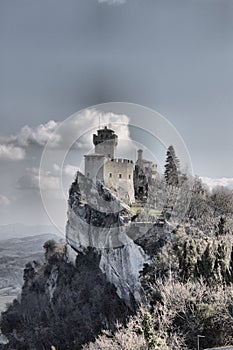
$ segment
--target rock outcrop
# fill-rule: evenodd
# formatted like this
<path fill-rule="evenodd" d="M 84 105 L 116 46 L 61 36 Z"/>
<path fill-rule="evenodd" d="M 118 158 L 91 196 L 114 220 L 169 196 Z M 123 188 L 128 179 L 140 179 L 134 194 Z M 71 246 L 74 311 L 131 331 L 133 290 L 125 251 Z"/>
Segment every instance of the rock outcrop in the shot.
<path fill-rule="evenodd" d="M 113 283 L 117 289 L 118 295 L 125 300 L 129 306 L 132 302 L 132 297 L 136 302 L 140 301 L 140 290 L 139 275 L 145 263 L 149 263 L 149 256 L 146 254 L 141 246 L 136 244 L 132 238 L 131 221 L 132 214 L 129 207 L 121 201 L 109 190 L 100 183 L 95 184 L 79 172 L 70 189 L 69 199 L 68 218 L 66 230 L 66 237 L 68 244 L 78 253 L 84 253 L 90 246 L 99 254 L 100 258 L 99 267 L 106 276 L 109 282 Z M 131 231 L 131 237 L 127 234 Z"/>
<path fill-rule="evenodd" d="M 2 331 L 9 341 L 3 348 L 10 350 L 15 349 L 19 350 L 32 349 L 36 350 L 51 349 L 52 344 L 57 349 L 63 349 L 70 350 L 74 349 L 81 350 L 84 344 L 94 340 L 104 330 L 115 331 L 117 322 L 125 324 L 132 312 L 122 299 L 117 295 L 115 286 L 109 282 L 99 266 L 101 257 L 92 248 L 86 249 L 85 253 L 79 253 L 74 264 L 67 261 L 67 246 L 63 244 L 63 252 L 61 245 L 48 240 L 45 257 L 46 261 L 41 264 L 34 262 L 27 264 L 24 271 L 24 283 L 20 299 L 14 301 L 2 315 L 0 325 Z M 49 247 L 53 247 L 47 255 Z"/>

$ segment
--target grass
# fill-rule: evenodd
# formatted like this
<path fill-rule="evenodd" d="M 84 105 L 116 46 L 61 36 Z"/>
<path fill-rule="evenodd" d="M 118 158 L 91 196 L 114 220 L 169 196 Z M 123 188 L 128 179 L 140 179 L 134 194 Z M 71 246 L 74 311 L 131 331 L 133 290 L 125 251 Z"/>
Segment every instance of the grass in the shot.
<path fill-rule="evenodd" d="M 138 213 L 144 212 L 144 208 L 142 207 L 132 207 L 130 208 L 133 214 L 136 215 Z M 156 209 L 152 209 L 153 208 L 149 209 L 149 210 L 148 214 L 152 216 L 159 216 L 161 213 L 161 211 Z"/>

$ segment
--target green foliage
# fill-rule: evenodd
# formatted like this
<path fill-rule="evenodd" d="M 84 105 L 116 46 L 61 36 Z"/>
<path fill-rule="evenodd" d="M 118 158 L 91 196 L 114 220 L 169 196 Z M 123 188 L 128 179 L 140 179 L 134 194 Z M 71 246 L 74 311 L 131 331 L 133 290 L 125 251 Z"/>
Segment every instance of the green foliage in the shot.
<path fill-rule="evenodd" d="M 48 260 L 50 256 L 54 254 L 56 247 L 56 241 L 54 240 L 47 240 L 49 241 L 45 242 L 44 246 L 43 246 L 45 250 L 45 256 L 46 260 Z"/>
<path fill-rule="evenodd" d="M 149 312 L 145 312 L 143 316 L 142 323 L 143 331 L 145 339 L 147 344 L 148 350 L 169 350 L 169 349 L 166 343 L 166 340 L 155 333 L 155 331 L 153 325 L 152 317 L 150 313 Z"/>
<path fill-rule="evenodd" d="M 223 289 L 221 286 L 217 288 L 208 287 L 204 282 L 179 282 L 174 276 L 163 280 L 157 280 L 148 291 L 148 296 L 153 293 L 152 316 L 152 321 L 155 325 L 155 332 L 159 332 L 166 335 L 166 343 L 169 349 L 174 349 L 171 345 L 174 341 L 174 335 L 179 331 L 180 337 L 180 344 L 184 344 L 178 348 L 183 349 L 187 348 L 192 349 L 196 346 L 196 335 L 200 332 L 206 336 L 202 344 L 209 347 L 218 345 L 222 345 L 233 342 L 232 332 L 233 320 L 232 306 L 233 300 L 232 288 Z M 154 291 L 156 287 L 158 298 L 154 298 Z"/>
<path fill-rule="evenodd" d="M 174 147 L 172 145 L 168 147 L 166 161 L 165 167 L 165 171 L 164 175 L 166 180 L 167 185 L 174 186 L 178 186 L 179 184 L 179 161 L 175 153 Z"/>
<path fill-rule="evenodd" d="M 158 249 L 153 258 L 153 262 L 142 277 L 143 289 L 146 295 L 146 299 L 151 308 L 151 321 L 154 326 L 154 334 L 165 335 L 160 338 L 165 339 L 168 348 L 193 349 L 196 344 L 196 334 L 203 334 L 207 337 L 202 341 L 204 347 L 228 344 L 233 342 L 232 330 L 233 324 L 233 274 L 233 236 L 222 236 L 221 240 L 211 237 L 193 236 L 191 229 L 187 235 L 184 228 L 180 228 L 174 236 L 173 241 Z M 179 345 L 173 346 L 177 340 Z"/>
<path fill-rule="evenodd" d="M 57 349 L 82 349 L 83 344 L 88 343 L 84 348 L 91 350 L 160 350 L 191 349 L 195 348 L 197 334 L 204 334 L 203 347 L 217 346 L 233 343 L 233 275 L 232 196 L 232 191 L 219 188 L 210 193 L 198 178 L 195 178 L 190 206 L 185 224 L 179 227 L 168 238 L 162 228 L 154 226 L 146 237 L 139 237 L 136 242 L 151 256 L 153 262 L 145 267 L 140 277 L 143 289 L 143 303 L 146 310 L 126 323 L 132 312 L 118 296 L 115 287 L 109 283 L 99 267 L 100 256 L 91 248 L 83 254 L 79 253 L 75 267 L 64 260 L 64 249 L 53 241 L 48 241 L 45 245 L 46 264 L 39 266 L 35 262 L 26 264 L 24 274 L 24 285 L 20 302 L 16 301 L 3 313 L 0 325 L 10 342 L 3 349 L 33 349 L 40 350 L 49 349 L 53 343 Z M 171 208 L 177 197 L 179 171 L 174 149 L 170 148 L 167 160 L 165 177 L 168 187 L 161 179 L 157 186 L 158 190 L 162 195 L 159 199 L 159 207 L 166 205 Z"/>
<path fill-rule="evenodd" d="M 228 215 L 228 214 L 232 215 L 233 213 L 233 192 L 229 188 L 221 186 L 214 188 L 210 197 L 210 204 L 212 207 L 214 211 L 214 215 Z"/>
<path fill-rule="evenodd" d="M 82 350 L 143 350 L 148 350 L 148 349 L 141 327 L 141 315 L 138 315 L 131 317 L 126 327 L 120 324 L 116 325 L 117 329 L 114 333 L 107 331 L 103 331 L 103 334 L 99 336 L 95 341 L 85 345 Z"/>
<path fill-rule="evenodd" d="M 196 270 L 197 258 L 197 250 L 196 245 L 194 240 L 190 238 L 190 239 L 185 241 L 183 245 L 183 248 L 182 253 L 180 257 L 180 262 L 179 266 L 182 272 L 182 276 L 184 281 L 186 281 L 189 279 L 193 279 L 195 275 Z"/>
<path fill-rule="evenodd" d="M 156 344 L 156 340 L 155 333 L 153 328 L 151 316 L 149 313 L 145 313 L 143 317 L 142 325 L 143 327 L 144 336 L 147 343 L 148 349 L 154 349 Z"/>
<path fill-rule="evenodd" d="M 226 224 L 226 220 L 225 218 L 221 216 L 219 220 L 218 227 L 218 231 L 217 229 L 216 236 L 218 237 L 222 235 L 225 235 L 226 233 L 226 227 L 225 229 Z"/>
<path fill-rule="evenodd" d="M 58 349 L 81 349 L 81 346 L 88 341 L 94 341 L 95 338 L 106 326 L 113 331 L 117 320 L 119 320 L 124 324 L 131 312 L 121 299 L 117 296 L 115 287 L 108 282 L 105 275 L 101 271 L 99 267 L 99 256 L 91 250 L 84 255 L 80 253 L 77 259 L 77 266 L 75 267 L 63 260 L 55 260 L 55 263 L 51 255 L 49 260 L 45 266 L 40 266 L 40 271 L 31 273 L 32 267 L 29 263 L 26 268 L 30 273 L 26 273 L 27 276 L 20 301 L 9 307 L 7 311 L 2 314 L 2 318 L 0 324 L 2 330 L 9 340 L 9 344 L 5 349 L 12 349 L 17 348 L 17 350 L 30 349 L 40 350 L 49 349 L 53 345 Z M 55 257 L 57 252 L 55 248 Z"/>

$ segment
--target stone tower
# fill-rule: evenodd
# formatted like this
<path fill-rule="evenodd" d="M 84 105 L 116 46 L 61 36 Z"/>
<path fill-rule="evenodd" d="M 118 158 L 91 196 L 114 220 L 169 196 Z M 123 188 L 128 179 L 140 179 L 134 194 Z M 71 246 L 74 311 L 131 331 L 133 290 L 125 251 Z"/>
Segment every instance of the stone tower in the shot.
<path fill-rule="evenodd" d="M 116 147 L 118 143 L 118 137 L 114 132 L 113 130 L 109 129 L 105 126 L 105 127 L 106 128 L 97 130 L 97 136 L 95 133 L 93 136 L 93 142 L 95 146 L 95 154 L 99 154 L 103 155 L 107 158 L 115 159 L 116 153 Z"/>
<path fill-rule="evenodd" d="M 144 150 L 140 149 L 136 152 L 138 152 L 138 156 L 137 163 L 139 166 L 143 166 L 143 151 Z"/>
<path fill-rule="evenodd" d="M 134 186 L 133 182 L 134 166 L 134 161 L 127 159 L 116 158 L 116 149 L 118 142 L 118 137 L 114 131 L 105 127 L 105 128 L 97 130 L 97 135 L 93 134 L 93 143 L 95 146 L 95 153 L 85 155 L 85 176 L 91 179 L 95 182 L 100 181 L 116 195 L 126 203 L 130 204 L 134 202 Z"/>

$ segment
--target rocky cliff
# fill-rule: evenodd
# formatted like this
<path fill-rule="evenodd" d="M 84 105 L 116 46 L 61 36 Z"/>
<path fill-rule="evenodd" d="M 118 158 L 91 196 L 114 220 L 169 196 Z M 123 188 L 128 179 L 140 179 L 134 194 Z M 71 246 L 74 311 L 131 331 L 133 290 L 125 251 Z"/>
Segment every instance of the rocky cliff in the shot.
<path fill-rule="evenodd" d="M 106 274 L 107 280 L 115 285 L 119 297 L 124 299 L 129 306 L 132 301 L 132 297 L 136 302 L 140 301 L 140 292 L 139 273 L 143 268 L 144 264 L 149 262 L 149 257 L 145 252 L 142 247 L 134 242 L 132 235 L 129 238 L 128 232 L 132 234 L 131 225 L 131 219 L 132 215 L 130 208 L 100 183 L 95 184 L 80 173 L 78 173 L 70 189 L 68 205 L 68 218 L 66 230 L 66 238 L 68 243 L 74 250 L 77 254 L 86 252 L 87 248 L 91 247 L 97 252 L 100 257 L 99 266 L 102 272 Z"/>
<path fill-rule="evenodd" d="M 146 238 L 149 226 L 132 223 L 132 215 L 130 208 L 100 183 L 95 184 L 79 172 L 70 188 L 68 207 L 68 217 L 66 231 L 66 244 L 56 243 L 51 240 L 44 244 L 45 252 L 45 262 L 41 264 L 36 262 L 28 263 L 24 271 L 24 283 L 20 300 L 15 301 L 2 316 L 1 327 L 9 342 L 4 349 L 34 349 L 38 350 L 49 349 L 53 344 L 58 349 L 82 349 L 83 344 L 93 341 L 104 330 L 115 332 L 117 323 L 126 324 L 130 316 L 136 312 L 138 304 L 141 300 L 141 291 L 140 276 L 145 264 L 150 263 L 151 253 L 146 244 Z M 152 225 L 150 233 L 154 238 L 156 234 Z"/>
<path fill-rule="evenodd" d="M 125 323 L 132 312 L 125 303 L 116 293 L 116 288 L 109 282 L 99 266 L 101 257 L 91 248 L 86 249 L 85 254 L 80 252 L 77 256 L 75 264 L 67 262 L 67 246 L 53 241 L 49 241 L 45 244 L 46 254 L 46 261 L 41 264 L 34 262 L 27 264 L 24 271 L 24 283 L 20 299 L 14 301 L 2 315 L 0 323 L 3 334 L 8 338 L 8 344 L 4 345 L 3 349 L 32 350 L 38 350 L 51 349 L 52 345 L 59 349 L 74 349 L 81 350 L 84 344 L 94 340 L 103 330 L 115 331 L 117 322 Z"/>

